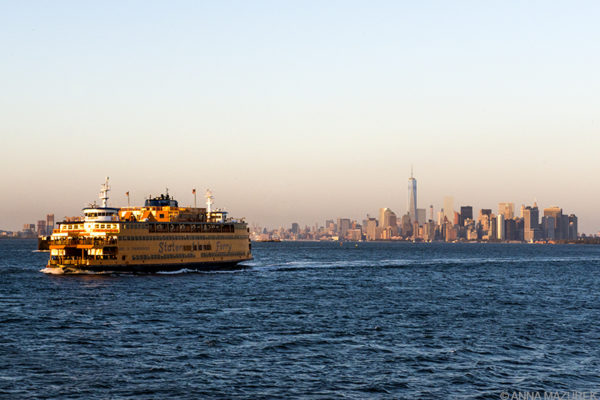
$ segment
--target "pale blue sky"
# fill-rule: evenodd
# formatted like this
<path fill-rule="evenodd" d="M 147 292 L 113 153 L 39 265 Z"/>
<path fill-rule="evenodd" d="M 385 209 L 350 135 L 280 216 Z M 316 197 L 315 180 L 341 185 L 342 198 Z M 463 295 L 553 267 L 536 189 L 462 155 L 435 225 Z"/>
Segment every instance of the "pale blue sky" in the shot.
<path fill-rule="evenodd" d="M 0 1 L 0 136 L 1 197 L 0 229 L 17 229 L 51 211 L 60 216 L 78 214 L 82 205 L 97 198 L 98 187 L 106 174 L 113 180 L 113 205 L 123 205 L 127 189 L 137 203 L 168 186 L 185 205 L 192 201 L 191 188 L 213 188 L 218 205 L 254 223 L 270 226 L 323 223 L 325 218 L 348 217 L 360 219 L 386 206 L 401 214 L 406 212 L 407 180 L 412 163 L 419 183 L 419 207 L 434 204 L 437 212 L 445 195 L 454 195 L 456 207 L 463 204 L 496 209 L 499 201 L 531 204 L 535 198 L 541 207 L 559 205 L 580 217 L 580 231 L 591 233 L 600 231 L 598 161 L 600 145 L 600 3 L 576 1 L 355 2 L 343 1 L 307 2 L 93 1 Z"/>

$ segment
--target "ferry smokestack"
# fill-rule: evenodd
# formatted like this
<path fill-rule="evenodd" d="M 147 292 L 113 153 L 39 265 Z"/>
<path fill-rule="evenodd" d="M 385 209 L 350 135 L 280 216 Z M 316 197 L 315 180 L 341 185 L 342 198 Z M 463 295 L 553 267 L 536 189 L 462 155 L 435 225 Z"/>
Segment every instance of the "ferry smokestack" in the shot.
<path fill-rule="evenodd" d="M 213 198 L 212 193 L 210 190 L 211 189 L 207 189 L 205 196 L 206 198 L 207 212 L 209 215 L 212 211 Z"/>

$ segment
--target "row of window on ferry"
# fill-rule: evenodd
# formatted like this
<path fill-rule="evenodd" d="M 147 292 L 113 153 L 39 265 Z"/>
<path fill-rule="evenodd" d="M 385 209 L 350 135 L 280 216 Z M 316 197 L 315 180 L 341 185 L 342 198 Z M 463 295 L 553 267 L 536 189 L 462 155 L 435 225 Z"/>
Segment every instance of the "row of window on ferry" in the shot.
<path fill-rule="evenodd" d="M 116 215 L 116 213 L 103 212 L 100 212 L 96 213 L 87 213 L 86 216 L 89 217 L 94 218 L 92 217 L 110 216 Z"/>
<path fill-rule="evenodd" d="M 93 229 L 118 229 L 118 224 L 93 224 L 93 226 L 90 225 L 89 227 Z M 68 230 L 83 230 L 85 226 L 84 224 L 78 224 L 74 225 L 61 225 L 60 229 L 61 231 Z"/>

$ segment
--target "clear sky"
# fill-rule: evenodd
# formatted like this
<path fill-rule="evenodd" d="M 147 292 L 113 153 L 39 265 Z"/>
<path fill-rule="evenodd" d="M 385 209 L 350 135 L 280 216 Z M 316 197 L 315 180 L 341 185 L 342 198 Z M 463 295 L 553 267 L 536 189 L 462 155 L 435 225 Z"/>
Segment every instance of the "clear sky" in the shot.
<path fill-rule="evenodd" d="M 112 205 L 126 205 L 125 191 L 130 191 L 134 202 L 141 203 L 147 194 L 159 194 L 166 186 L 184 205 L 192 202 L 191 188 L 214 190 L 216 205 L 261 226 L 323 223 L 326 218 L 348 217 L 360 220 L 386 206 L 402 215 L 407 209 L 407 180 L 413 163 L 418 184 L 419 208 L 433 203 L 437 212 L 447 194 L 455 197 L 455 208 L 465 204 L 497 210 L 497 202 L 533 203 L 536 198 L 540 207 L 560 205 L 565 212 L 578 214 L 581 232 L 594 233 L 600 231 L 600 152 L 600 1 L 236 1 L 0 1 L 0 229 L 19 229 L 53 211 L 57 216 L 78 215 L 82 206 L 94 200 L 105 176 L 112 177 Z"/>

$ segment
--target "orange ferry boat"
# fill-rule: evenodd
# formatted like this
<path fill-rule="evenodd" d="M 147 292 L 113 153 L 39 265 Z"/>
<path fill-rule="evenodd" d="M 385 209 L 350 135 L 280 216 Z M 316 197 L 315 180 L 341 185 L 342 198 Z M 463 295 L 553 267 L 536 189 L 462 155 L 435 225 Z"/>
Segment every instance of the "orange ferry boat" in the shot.
<path fill-rule="evenodd" d="M 50 257 L 46 268 L 41 271 L 49 273 L 147 272 L 174 271 L 185 269 L 196 270 L 211 270 L 235 268 L 238 263 L 252 259 L 248 226 L 244 221 L 229 218 L 224 210 L 212 210 L 212 195 L 207 191 L 207 208 L 179 207 L 178 202 L 167 194 L 147 199 L 143 207 L 132 207 L 116 208 L 108 207 L 108 193 L 110 189 L 107 177 L 100 194 L 101 206 L 95 204 L 83 209 L 84 216 L 76 221 L 63 221 L 58 223 L 47 244 L 50 251 Z"/>

